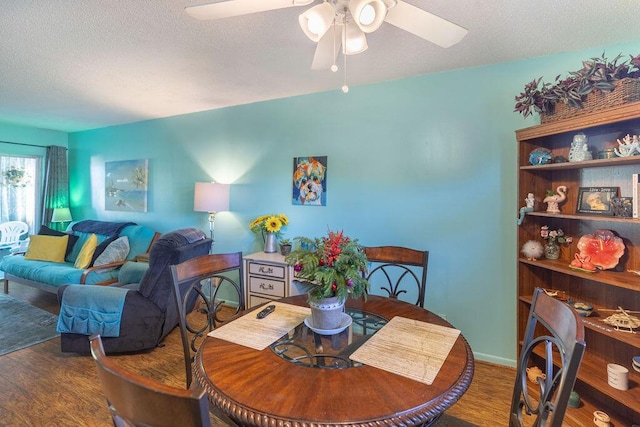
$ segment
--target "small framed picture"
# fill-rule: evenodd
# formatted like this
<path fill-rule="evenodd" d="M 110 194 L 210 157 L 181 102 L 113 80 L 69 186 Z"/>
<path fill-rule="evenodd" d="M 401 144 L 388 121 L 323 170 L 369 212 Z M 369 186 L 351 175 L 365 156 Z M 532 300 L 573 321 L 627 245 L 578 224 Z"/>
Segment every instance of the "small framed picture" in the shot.
<path fill-rule="evenodd" d="M 612 199 L 618 195 L 618 187 L 579 187 L 578 202 L 576 212 L 597 215 L 613 215 L 613 208 Z"/>
<path fill-rule="evenodd" d="M 613 197 L 611 202 L 614 216 L 632 218 L 632 201 L 633 201 L 632 197 Z"/>

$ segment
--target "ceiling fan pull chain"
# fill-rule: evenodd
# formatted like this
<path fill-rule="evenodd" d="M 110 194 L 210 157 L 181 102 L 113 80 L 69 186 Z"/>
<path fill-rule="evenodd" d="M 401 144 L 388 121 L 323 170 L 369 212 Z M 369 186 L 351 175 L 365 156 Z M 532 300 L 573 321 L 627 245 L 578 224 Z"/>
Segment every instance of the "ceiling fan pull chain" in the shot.
<path fill-rule="evenodd" d="M 344 20 L 343 31 L 342 29 L 343 37 L 343 55 L 344 63 L 343 68 L 344 68 L 343 72 L 344 78 L 342 89 L 343 93 L 347 93 L 349 91 L 349 87 L 347 85 L 347 63 L 346 44 L 347 14 L 347 9 L 345 8 Z"/>
<path fill-rule="evenodd" d="M 333 64 L 330 68 L 333 73 L 337 72 L 338 68 L 336 61 L 337 52 L 336 47 L 336 38 L 337 34 L 336 27 L 337 21 L 335 16 L 334 15 L 333 26 Z"/>

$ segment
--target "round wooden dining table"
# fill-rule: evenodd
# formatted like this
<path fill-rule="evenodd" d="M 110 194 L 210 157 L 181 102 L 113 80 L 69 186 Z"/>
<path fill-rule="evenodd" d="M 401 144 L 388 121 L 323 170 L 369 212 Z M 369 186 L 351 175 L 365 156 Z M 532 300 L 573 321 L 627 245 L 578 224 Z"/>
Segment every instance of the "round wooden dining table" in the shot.
<path fill-rule="evenodd" d="M 194 376 L 198 384 L 205 389 L 211 404 L 242 426 L 294 426 L 298 427 L 428 425 L 433 422 L 465 393 L 471 382 L 474 371 L 474 359 L 470 346 L 461 333 L 457 338 L 436 377 L 430 385 L 370 366 L 362 365 L 339 369 L 330 369 L 295 363 L 268 347 L 260 351 L 218 338 L 208 337 L 204 340 L 195 357 Z M 448 327 L 453 327 L 447 321 L 425 309 L 399 300 L 370 295 L 366 299 L 348 300 L 348 309 L 371 314 L 388 321 L 397 316 Z M 306 307 L 307 295 L 301 295 L 277 301 Z"/>

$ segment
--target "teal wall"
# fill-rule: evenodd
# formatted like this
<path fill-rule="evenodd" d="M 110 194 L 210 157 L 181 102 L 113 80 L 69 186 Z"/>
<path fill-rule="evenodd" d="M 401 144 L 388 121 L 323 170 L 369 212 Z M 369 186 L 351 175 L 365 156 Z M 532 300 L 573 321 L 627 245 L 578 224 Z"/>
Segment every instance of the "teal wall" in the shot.
<path fill-rule="evenodd" d="M 9 155 L 19 155 L 40 156 L 44 157 L 45 153 L 45 146 L 54 145 L 68 147 L 68 134 L 64 132 L 15 125 L 4 123 L 0 123 L 0 154 Z M 10 143 L 28 144 L 33 146 L 18 145 Z"/>
<path fill-rule="evenodd" d="M 207 214 L 193 212 L 194 181 L 231 182 L 231 212 L 217 215 L 215 252 L 260 250 L 259 242 L 247 226 L 258 215 L 281 212 L 291 217 L 286 236 L 318 236 L 330 229 L 341 229 L 367 246 L 389 244 L 430 250 L 426 308 L 443 315 L 465 334 L 478 358 L 514 366 L 516 354 L 515 298 L 516 216 L 525 195 L 515 195 L 517 186 L 515 130 L 537 123 L 513 113 L 514 97 L 531 80 L 542 75 L 551 82 L 556 75 L 579 68 L 582 60 L 602 54 L 604 48 L 423 76 L 362 87 L 352 87 L 347 95 L 339 90 L 76 133 L 69 135 L 73 217 L 113 220 L 132 220 L 163 232 L 192 225 L 207 231 Z M 147 214 L 104 211 L 104 162 L 149 158 L 150 170 L 149 207 Z M 328 155 L 328 205 L 324 207 L 293 206 L 290 199 L 293 156 Z M 618 52 L 638 54 L 640 44 L 606 47 L 612 59 Z"/>

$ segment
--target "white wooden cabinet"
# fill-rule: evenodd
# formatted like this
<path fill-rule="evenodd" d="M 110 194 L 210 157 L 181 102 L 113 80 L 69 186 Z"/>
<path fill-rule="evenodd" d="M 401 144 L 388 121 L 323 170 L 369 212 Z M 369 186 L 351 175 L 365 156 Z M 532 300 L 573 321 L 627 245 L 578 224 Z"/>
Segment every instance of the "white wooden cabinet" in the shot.
<path fill-rule="evenodd" d="M 250 308 L 272 300 L 276 300 L 285 297 L 303 294 L 306 293 L 305 286 L 293 279 L 293 268 L 285 262 L 285 257 L 279 253 L 257 252 L 244 257 L 246 307 Z"/>

